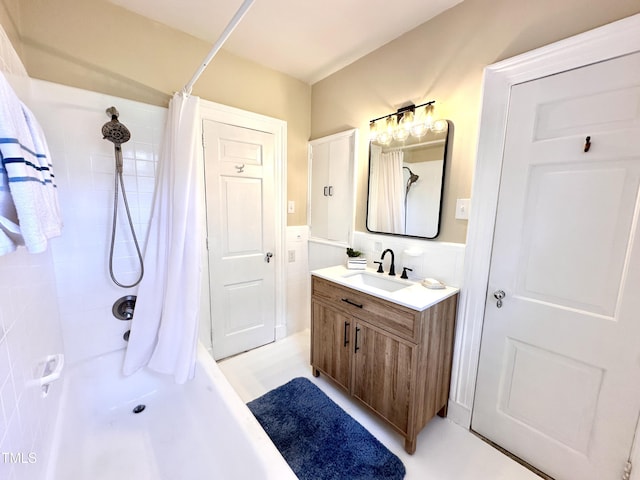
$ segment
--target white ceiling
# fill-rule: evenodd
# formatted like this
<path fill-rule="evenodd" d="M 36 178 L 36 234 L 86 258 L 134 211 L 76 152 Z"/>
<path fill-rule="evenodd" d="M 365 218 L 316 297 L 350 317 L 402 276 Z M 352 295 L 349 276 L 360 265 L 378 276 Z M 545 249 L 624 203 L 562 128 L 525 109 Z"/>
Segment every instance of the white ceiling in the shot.
<path fill-rule="evenodd" d="M 312 84 L 333 73 L 462 1 L 457 0 L 256 0 L 251 8 L 223 47 L 227 51 Z M 107 0 L 112 3 L 159 22 L 190 34 L 213 44 L 241 5 L 243 0 Z"/>

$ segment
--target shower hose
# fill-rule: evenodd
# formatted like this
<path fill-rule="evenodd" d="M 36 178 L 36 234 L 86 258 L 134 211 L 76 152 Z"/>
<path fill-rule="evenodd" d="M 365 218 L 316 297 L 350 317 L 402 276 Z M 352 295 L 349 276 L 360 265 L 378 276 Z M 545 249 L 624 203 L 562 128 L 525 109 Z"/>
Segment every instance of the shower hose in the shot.
<path fill-rule="evenodd" d="M 114 200 L 113 216 L 109 263 L 109 271 L 112 281 L 118 286 L 124 288 L 130 288 L 139 284 L 143 277 L 144 273 L 144 263 L 134 228 L 125 189 L 123 180 L 122 155 L 120 146 L 116 145 L 115 149 L 116 155 L 116 168 L 115 177 Z M 129 226 L 131 231 L 139 262 L 140 268 L 140 272 L 139 276 L 135 282 L 127 285 L 120 282 L 116 279 L 113 269 L 113 258 L 115 241 L 118 210 L 118 202 L 119 186 L 121 187 L 123 200 L 128 220 Z"/>

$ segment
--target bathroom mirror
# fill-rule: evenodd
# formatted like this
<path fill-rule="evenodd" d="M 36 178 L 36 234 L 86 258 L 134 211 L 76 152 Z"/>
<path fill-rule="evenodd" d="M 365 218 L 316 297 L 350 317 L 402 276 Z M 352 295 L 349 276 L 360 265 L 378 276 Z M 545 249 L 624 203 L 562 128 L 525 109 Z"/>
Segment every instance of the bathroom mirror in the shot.
<path fill-rule="evenodd" d="M 440 119 L 440 131 L 429 130 L 420 138 L 410 137 L 401 142 L 395 140 L 385 145 L 375 141 L 370 142 L 369 155 L 369 171 L 366 228 L 371 232 L 432 239 L 438 236 L 439 232 L 446 159 L 453 128 L 451 122 Z"/>

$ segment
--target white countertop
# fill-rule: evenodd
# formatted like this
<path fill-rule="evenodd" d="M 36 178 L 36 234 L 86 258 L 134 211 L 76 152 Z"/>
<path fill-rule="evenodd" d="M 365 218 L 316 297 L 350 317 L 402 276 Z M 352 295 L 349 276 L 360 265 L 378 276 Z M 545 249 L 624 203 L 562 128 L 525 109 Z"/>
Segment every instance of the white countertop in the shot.
<path fill-rule="evenodd" d="M 376 273 L 376 270 L 369 268 L 365 270 L 352 270 L 340 265 L 311 271 L 313 275 L 368 294 L 415 310 L 422 311 L 459 292 L 459 288 L 447 286 L 442 289 L 430 289 L 425 287 L 419 282 L 400 279 L 399 275 L 392 277 L 385 273 Z M 401 288 L 403 283 L 405 287 L 392 292 L 355 282 L 348 278 L 358 274 L 363 272 L 367 275 L 376 276 L 398 283 Z"/>

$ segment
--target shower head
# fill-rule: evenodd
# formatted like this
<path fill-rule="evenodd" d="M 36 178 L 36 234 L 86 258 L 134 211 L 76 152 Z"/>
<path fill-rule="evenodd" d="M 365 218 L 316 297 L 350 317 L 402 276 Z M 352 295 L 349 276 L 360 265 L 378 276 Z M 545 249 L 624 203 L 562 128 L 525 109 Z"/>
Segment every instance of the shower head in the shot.
<path fill-rule="evenodd" d="M 414 183 L 418 181 L 419 177 L 419 175 L 418 175 L 413 172 L 407 167 L 403 167 L 403 168 L 408 170 L 409 174 L 406 185 L 406 193 L 407 195 L 411 187 Z"/>
<path fill-rule="evenodd" d="M 111 120 L 103 125 L 102 129 L 103 139 L 106 139 L 112 142 L 117 146 L 128 141 L 130 139 L 131 135 L 129 131 L 118 119 L 119 113 L 115 107 L 111 107 L 105 111 L 106 113 L 111 116 Z"/>
<path fill-rule="evenodd" d="M 407 181 L 407 186 L 409 186 L 414 183 L 419 179 L 419 176 L 413 172 L 412 171 L 412 170 L 405 166 L 402 167 L 407 170 L 408 170 L 409 174 L 409 177 Z"/>

